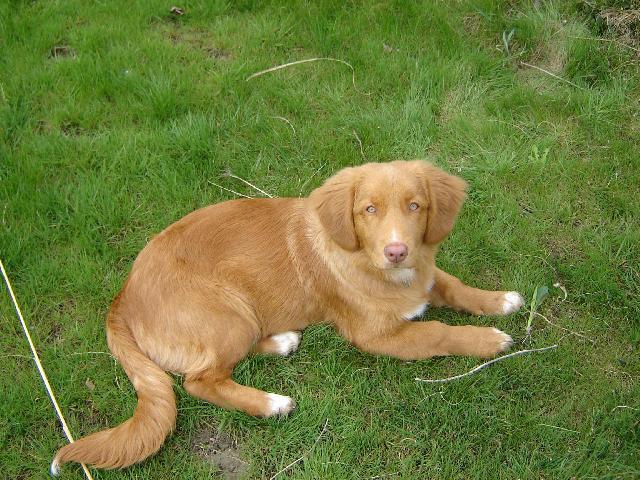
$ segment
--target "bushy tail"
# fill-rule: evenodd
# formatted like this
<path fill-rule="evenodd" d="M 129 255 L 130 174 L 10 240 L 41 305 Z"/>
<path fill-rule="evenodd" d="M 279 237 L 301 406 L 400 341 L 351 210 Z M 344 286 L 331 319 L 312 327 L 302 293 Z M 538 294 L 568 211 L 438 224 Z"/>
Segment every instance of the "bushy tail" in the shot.
<path fill-rule="evenodd" d="M 65 446 L 58 451 L 51 465 L 51 473 L 56 475 L 62 463 L 73 461 L 107 469 L 125 467 L 143 460 L 157 451 L 174 427 L 176 418 L 176 405 L 171 378 L 158 366 L 142 353 L 128 326 L 118 317 L 117 300 L 110 312 L 107 322 L 107 337 L 110 350 L 119 360 L 137 392 L 138 402 L 133 417 L 116 427 L 92 434 Z"/>

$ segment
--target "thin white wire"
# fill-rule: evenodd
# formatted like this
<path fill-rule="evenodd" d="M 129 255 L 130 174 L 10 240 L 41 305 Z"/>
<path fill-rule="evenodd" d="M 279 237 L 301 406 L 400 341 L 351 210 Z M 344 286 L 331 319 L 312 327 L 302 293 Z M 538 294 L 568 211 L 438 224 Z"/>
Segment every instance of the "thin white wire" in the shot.
<path fill-rule="evenodd" d="M 0 267 L 5 282 L 9 291 L 12 302 L 23 329 L 33 355 L 38 371 L 53 405 L 66 436 L 70 443 L 74 442 L 73 437 L 68 427 L 49 382 L 33 342 L 29 331 L 20 309 L 7 274 L 1 259 L 0 260 Z M 92 476 L 85 464 L 81 464 L 84 472 L 88 480 L 93 480 Z"/>

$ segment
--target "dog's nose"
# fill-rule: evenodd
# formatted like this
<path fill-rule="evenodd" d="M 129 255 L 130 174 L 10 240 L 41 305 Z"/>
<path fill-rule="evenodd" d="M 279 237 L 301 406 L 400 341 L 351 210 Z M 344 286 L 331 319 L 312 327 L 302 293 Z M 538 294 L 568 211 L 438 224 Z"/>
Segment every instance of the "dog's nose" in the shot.
<path fill-rule="evenodd" d="M 398 242 L 394 242 L 389 244 L 384 247 L 384 255 L 390 262 L 395 263 L 399 263 L 405 260 L 408 254 L 408 248 L 406 244 Z"/>

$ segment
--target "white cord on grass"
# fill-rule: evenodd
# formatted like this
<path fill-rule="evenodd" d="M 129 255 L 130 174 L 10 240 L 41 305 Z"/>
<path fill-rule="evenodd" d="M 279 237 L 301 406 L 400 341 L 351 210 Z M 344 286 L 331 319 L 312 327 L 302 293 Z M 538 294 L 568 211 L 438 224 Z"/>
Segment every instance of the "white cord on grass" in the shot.
<path fill-rule="evenodd" d="M 523 350 L 514 352 L 491 360 L 478 366 L 471 370 L 465 373 L 451 377 L 440 379 L 432 379 L 414 378 L 415 381 L 427 383 L 443 383 L 453 381 L 473 374 L 497 362 L 517 356 L 534 352 L 541 352 L 557 348 L 559 345 L 552 345 L 552 346 L 536 349 Z"/>
<path fill-rule="evenodd" d="M 246 78 L 245 80 L 248 81 L 252 79 L 274 71 L 293 66 L 306 63 L 320 61 L 326 61 L 337 62 L 345 65 L 351 69 L 352 77 L 352 83 L 355 90 L 358 91 L 355 81 L 355 70 L 353 66 L 349 63 L 343 60 L 331 57 L 315 57 L 313 58 L 305 59 L 291 62 L 275 66 L 255 73 Z"/>
<path fill-rule="evenodd" d="M 20 309 L 7 274 L 1 259 L 0 260 L 0 267 L 5 282 L 9 291 L 12 302 L 23 329 L 33 355 L 38 371 L 53 405 L 66 437 L 71 444 L 75 441 L 68 427 L 49 382 L 33 342 L 29 331 Z M 81 464 L 84 472 L 88 480 L 93 480 L 92 476 L 85 464 Z M 51 475 L 57 475 L 59 471 L 59 465 L 52 463 L 51 470 Z"/>

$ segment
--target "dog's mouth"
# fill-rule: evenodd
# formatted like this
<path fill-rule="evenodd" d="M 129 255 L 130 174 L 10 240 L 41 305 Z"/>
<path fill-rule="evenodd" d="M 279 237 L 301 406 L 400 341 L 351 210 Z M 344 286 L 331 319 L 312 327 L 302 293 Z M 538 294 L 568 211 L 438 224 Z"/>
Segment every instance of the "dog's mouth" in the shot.
<path fill-rule="evenodd" d="M 385 261 L 382 267 L 381 268 L 382 270 L 391 271 L 396 271 L 404 269 L 409 269 L 413 268 L 405 264 L 401 264 L 393 263 Z"/>
<path fill-rule="evenodd" d="M 412 259 L 408 258 L 400 263 L 391 262 L 385 259 L 381 261 L 381 265 L 377 266 L 382 270 L 389 271 L 408 270 L 411 270 L 415 268 Z"/>
<path fill-rule="evenodd" d="M 393 282 L 398 284 L 402 284 L 407 286 L 411 285 L 412 282 L 415 276 L 415 268 L 406 266 L 394 265 L 387 268 L 382 269 L 388 279 Z"/>

